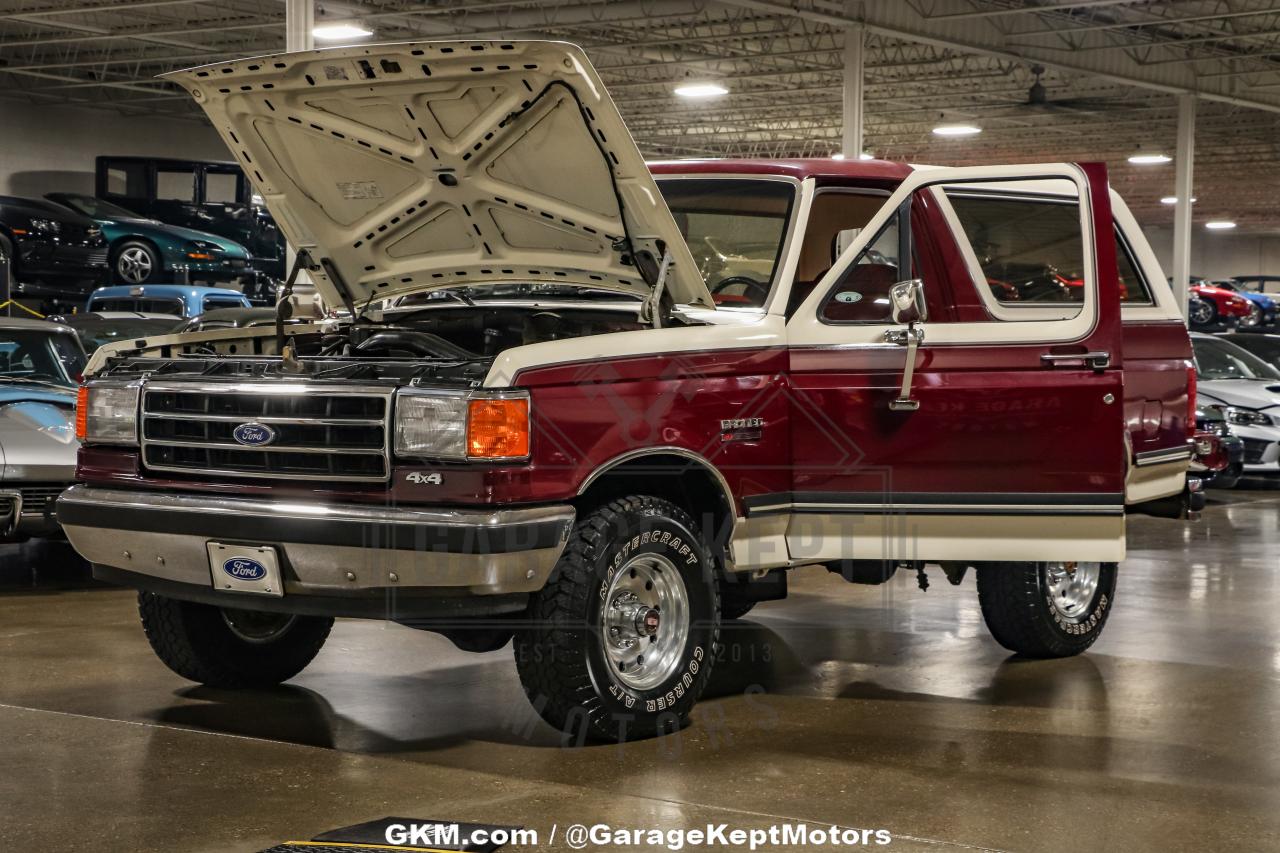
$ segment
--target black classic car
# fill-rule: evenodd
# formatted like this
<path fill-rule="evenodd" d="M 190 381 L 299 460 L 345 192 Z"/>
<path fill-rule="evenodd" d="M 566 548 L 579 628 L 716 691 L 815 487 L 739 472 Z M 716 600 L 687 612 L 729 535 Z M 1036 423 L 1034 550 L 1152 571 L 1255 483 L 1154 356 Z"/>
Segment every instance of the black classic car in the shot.
<path fill-rule="evenodd" d="M 284 278 L 285 239 L 260 201 L 255 203 L 251 185 L 238 165 L 232 162 L 205 161 L 125 156 L 98 156 L 95 163 L 96 196 L 163 223 L 206 232 L 230 239 L 249 249 L 256 269 L 275 279 Z"/>
<path fill-rule="evenodd" d="M 107 243 L 98 225 L 88 218 L 45 200 L 0 195 L 0 251 L 12 260 L 13 297 L 32 297 L 51 302 L 79 302 L 99 283 L 107 268 Z"/>

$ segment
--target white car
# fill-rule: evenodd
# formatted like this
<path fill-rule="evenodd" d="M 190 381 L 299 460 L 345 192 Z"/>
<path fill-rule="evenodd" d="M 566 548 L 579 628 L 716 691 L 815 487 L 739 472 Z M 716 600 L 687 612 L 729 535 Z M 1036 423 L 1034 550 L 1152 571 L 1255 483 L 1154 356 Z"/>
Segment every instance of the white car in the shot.
<path fill-rule="evenodd" d="M 1280 472 L 1280 371 L 1246 350 L 1219 337 L 1193 333 L 1191 337 L 1197 369 L 1197 401 L 1199 406 L 1221 406 L 1233 433 L 1242 439 L 1245 446 L 1244 471 L 1248 473 Z"/>

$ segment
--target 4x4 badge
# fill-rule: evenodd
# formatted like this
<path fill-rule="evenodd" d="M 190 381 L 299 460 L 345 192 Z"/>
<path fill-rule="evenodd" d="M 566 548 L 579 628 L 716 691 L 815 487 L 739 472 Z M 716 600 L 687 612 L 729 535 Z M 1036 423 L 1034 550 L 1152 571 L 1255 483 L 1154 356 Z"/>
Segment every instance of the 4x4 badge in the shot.
<path fill-rule="evenodd" d="M 410 472 L 405 476 L 406 481 L 420 485 L 423 484 L 440 485 L 443 481 L 443 476 L 438 472 L 425 473 L 421 472 Z"/>

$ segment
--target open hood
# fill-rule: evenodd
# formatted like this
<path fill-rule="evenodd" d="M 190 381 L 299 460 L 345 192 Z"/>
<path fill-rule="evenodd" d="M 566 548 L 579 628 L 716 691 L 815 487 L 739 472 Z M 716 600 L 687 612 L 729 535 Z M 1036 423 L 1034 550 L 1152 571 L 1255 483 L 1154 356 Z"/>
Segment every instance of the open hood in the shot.
<path fill-rule="evenodd" d="M 615 106 L 582 50 L 565 42 L 450 42 L 388 44 L 293 53 L 216 64 L 164 75 L 193 94 L 248 175 L 291 245 L 308 251 L 316 268 L 309 271 L 324 299 L 332 306 L 457 285 L 507 281 L 568 283 L 650 296 L 666 251 L 671 256 L 663 287 L 676 303 L 715 307 L 677 226 Z"/>

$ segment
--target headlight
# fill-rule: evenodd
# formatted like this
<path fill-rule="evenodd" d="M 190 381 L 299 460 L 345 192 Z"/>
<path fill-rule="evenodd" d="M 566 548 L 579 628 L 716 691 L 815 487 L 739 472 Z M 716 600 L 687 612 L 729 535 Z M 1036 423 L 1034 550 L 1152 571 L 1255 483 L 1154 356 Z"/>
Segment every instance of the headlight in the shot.
<path fill-rule="evenodd" d="M 1226 409 L 1226 418 L 1229 423 L 1237 425 L 1256 426 L 1270 426 L 1274 423 L 1272 417 L 1264 413 L 1245 409 L 1231 407 Z"/>
<path fill-rule="evenodd" d="M 34 218 L 30 219 L 30 229 L 42 233 L 57 234 L 61 232 L 61 223 L 53 220 L 40 218 Z"/>
<path fill-rule="evenodd" d="M 523 392 L 506 392 L 492 395 L 433 393 L 408 390 L 397 393 L 395 419 L 395 453 L 400 456 L 453 460 L 520 460 L 528 457 L 530 448 L 530 411 L 528 394 Z"/>
<path fill-rule="evenodd" d="M 79 440 L 88 444 L 109 444 L 134 445 L 138 444 L 137 421 L 139 385 L 81 385 L 78 393 L 76 417 L 76 435 Z"/>
<path fill-rule="evenodd" d="M 1215 445 L 1213 441 L 1206 437 L 1200 437 L 1195 440 L 1195 454 L 1202 457 L 1212 454 L 1215 449 Z"/>

